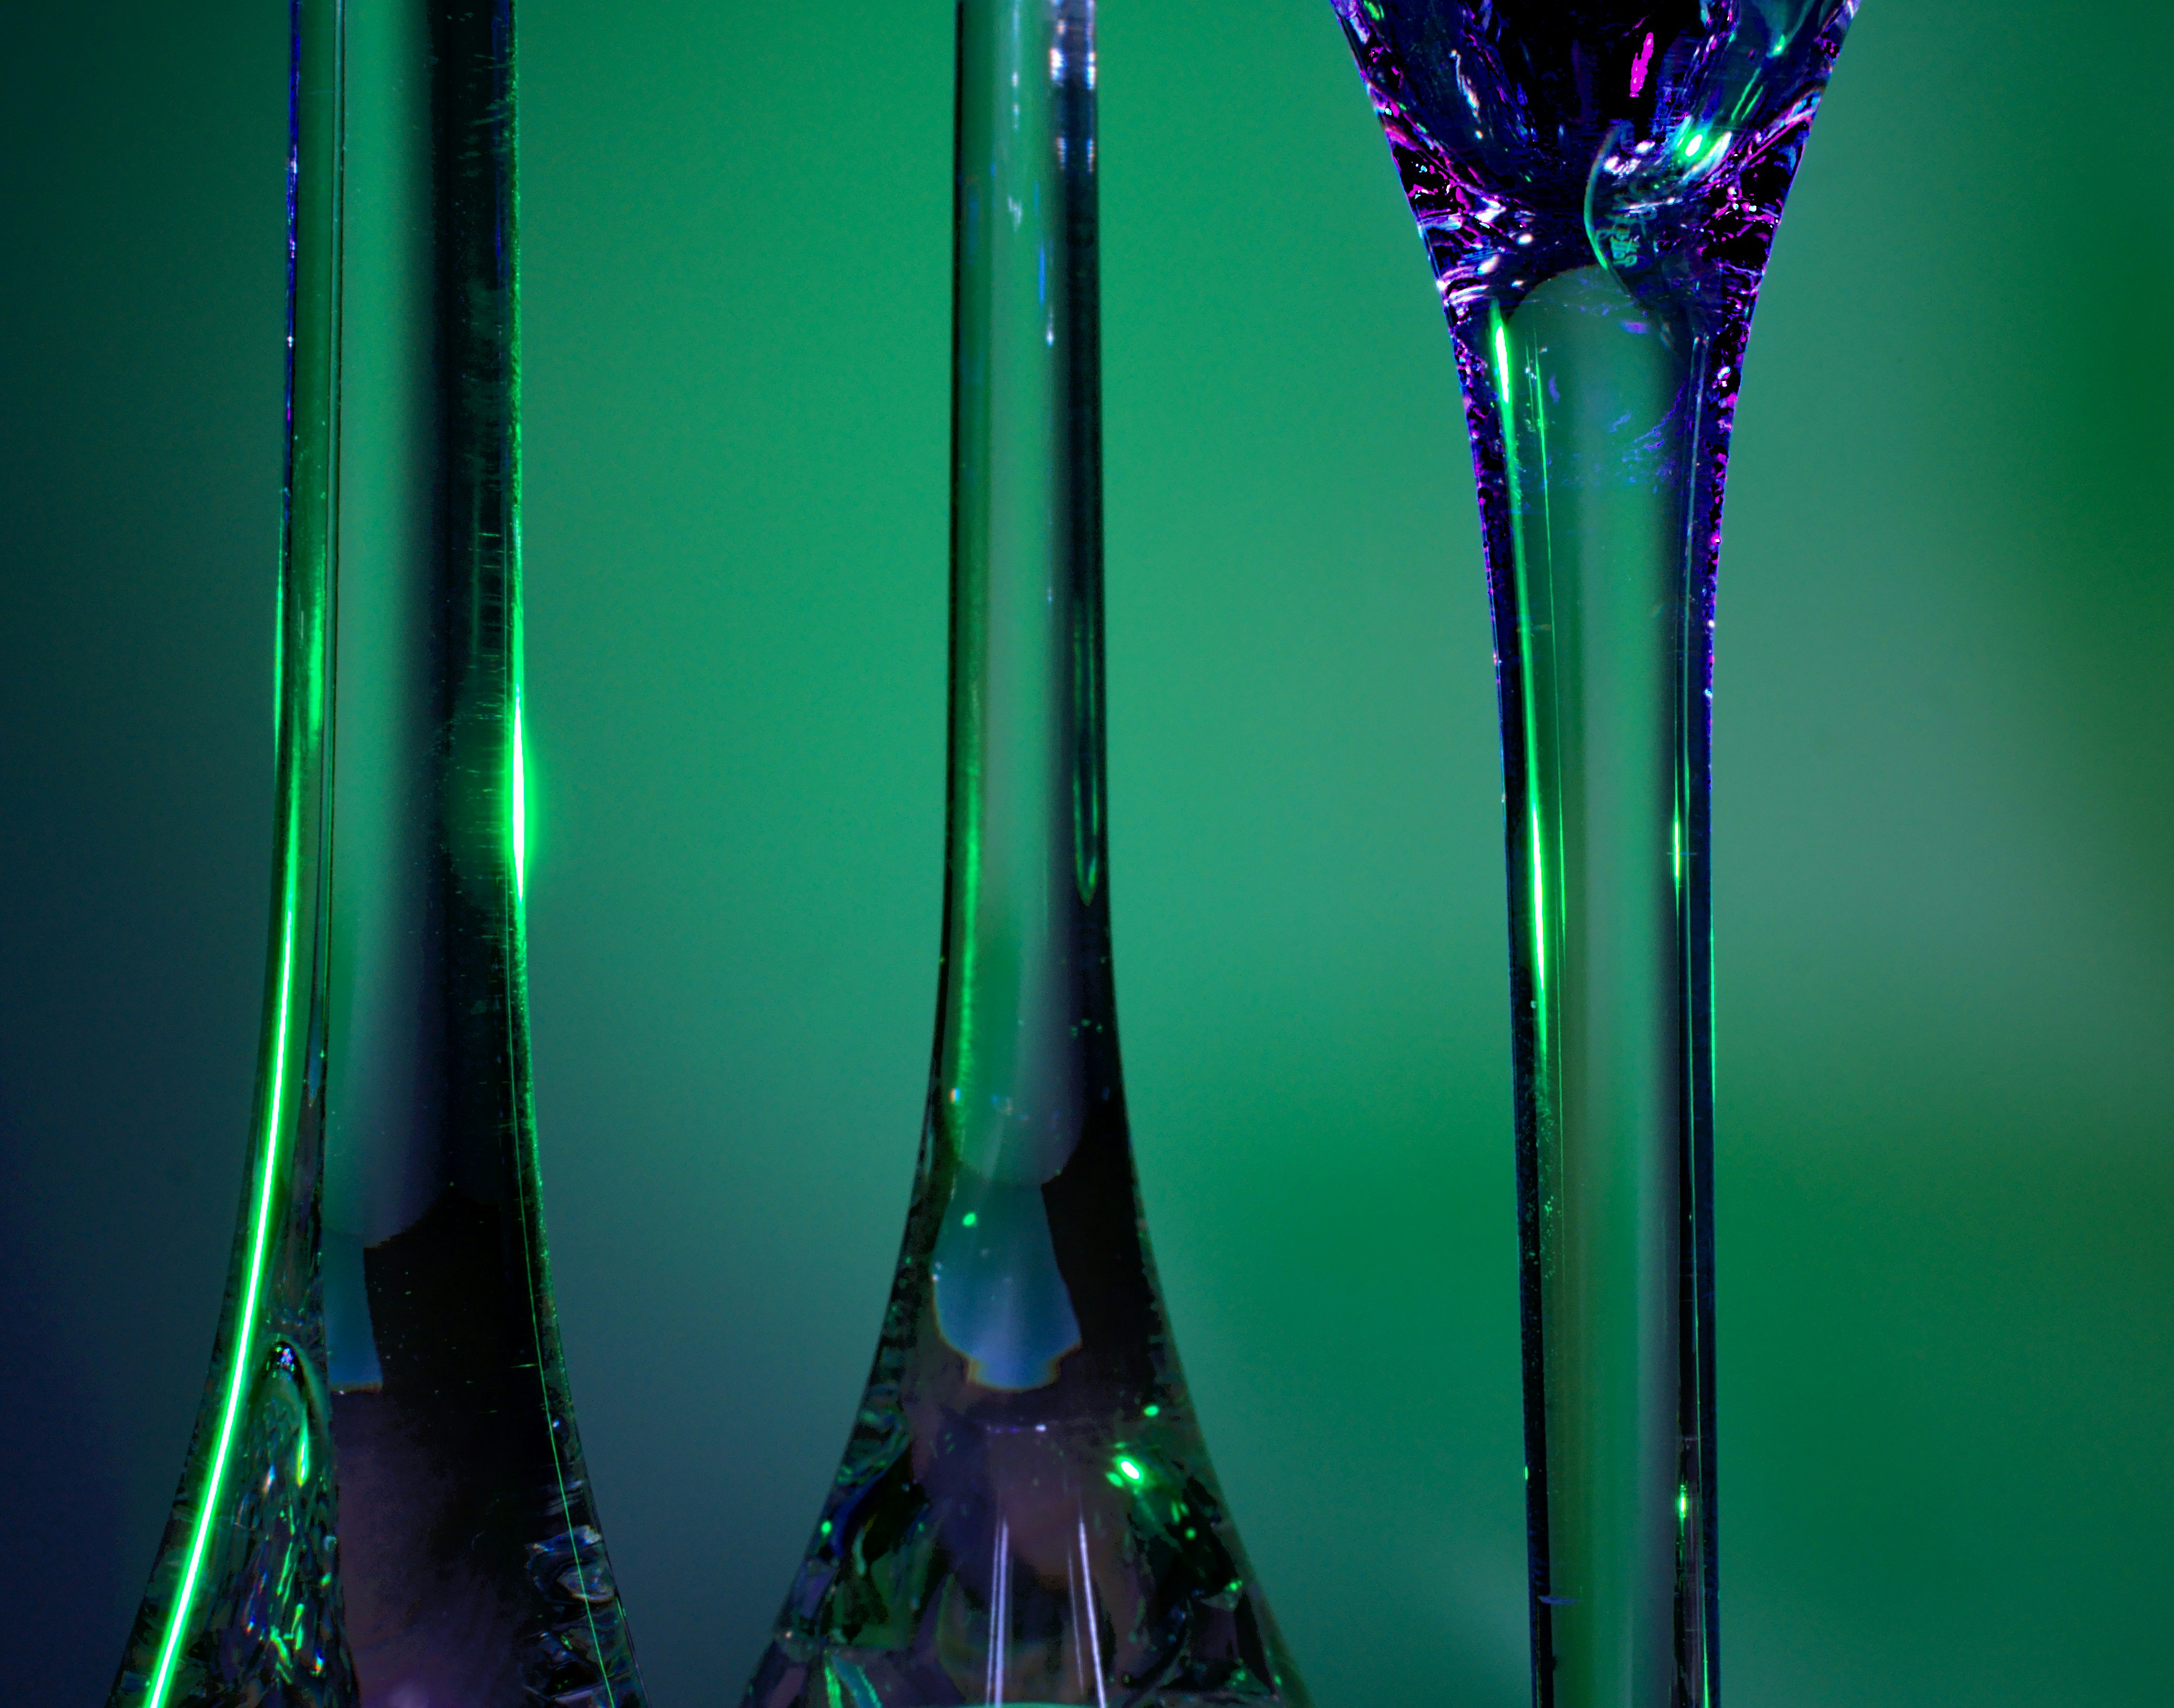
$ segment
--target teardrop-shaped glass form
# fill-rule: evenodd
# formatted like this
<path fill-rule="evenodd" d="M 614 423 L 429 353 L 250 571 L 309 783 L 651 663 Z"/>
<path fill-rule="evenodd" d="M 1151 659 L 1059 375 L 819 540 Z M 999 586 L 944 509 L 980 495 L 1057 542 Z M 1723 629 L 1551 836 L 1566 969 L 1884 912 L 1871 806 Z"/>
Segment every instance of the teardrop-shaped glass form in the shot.
<path fill-rule="evenodd" d="M 1149 1252 L 1128 1138 L 1115 1028 L 1103 799 L 1101 540 L 1092 8 L 1088 0 L 965 0 L 960 4 L 955 284 L 953 611 L 947 881 L 943 967 L 931 1094 L 906 1232 L 868 1387 L 816 1532 L 745 1699 L 748 1708 L 906 1708 L 939 1704 L 1304 1704 L 1306 1700 L 1219 1490 L 1179 1365 Z"/>
<path fill-rule="evenodd" d="M 170 1520 L 109 1708 L 636 1708 L 642 1694 L 597 1521 L 565 1380 L 544 1246 L 531 1102 L 525 977 L 525 845 L 512 36 L 509 0 L 304 0 L 295 8 L 288 501 L 280 616 L 277 830 L 270 959 L 249 1173 L 209 1382 Z"/>
<path fill-rule="evenodd" d="M 1449 316 L 1463 387 L 1492 600 L 1505 766 L 1534 1701 L 1546 1708 L 1709 1708 L 1718 1698 L 1715 1500 L 1709 824 L 1713 596 L 1728 448 L 1751 316 L 1773 234 L 1855 0 L 1334 0 L 1408 192 Z"/>

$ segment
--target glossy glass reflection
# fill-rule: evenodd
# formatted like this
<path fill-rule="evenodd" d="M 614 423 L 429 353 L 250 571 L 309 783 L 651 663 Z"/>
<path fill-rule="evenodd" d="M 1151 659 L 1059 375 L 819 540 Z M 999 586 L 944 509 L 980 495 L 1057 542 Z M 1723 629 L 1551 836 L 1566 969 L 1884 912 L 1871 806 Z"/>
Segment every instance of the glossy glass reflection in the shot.
<path fill-rule="evenodd" d="M 279 846 L 256 1146 L 209 1387 L 165 1539 L 110 1700 L 114 1707 L 633 1708 L 642 1698 L 565 1389 L 540 1211 L 527 1052 L 512 21 L 507 4 L 401 0 L 350 9 L 307 0 L 295 11 L 288 520 L 281 603 Z"/>
<path fill-rule="evenodd" d="M 1776 225 L 1855 0 L 1676 0 L 1658 6 L 1517 0 L 1334 0 L 1416 216 L 1452 331 L 1466 403 L 1493 607 L 1506 780 L 1534 1693 L 1539 1703 L 1632 1708 L 1713 1702 L 1717 1694 L 1708 829 L 1713 597 L 1728 441 L 1753 306 Z"/>
<path fill-rule="evenodd" d="M 1304 1704 L 1306 1700 L 1216 1484 L 1156 1285 L 1133 1169 L 1115 1027 L 1103 794 L 1101 520 L 1093 11 L 1087 0 L 965 0 L 960 4 L 955 289 L 953 621 L 946 903 L 936 1046 L 918 1175 L 873 1370 L 831 1492 L 745 1700 L 749 1708 L 903 1708 L 939 1704 Z"/>

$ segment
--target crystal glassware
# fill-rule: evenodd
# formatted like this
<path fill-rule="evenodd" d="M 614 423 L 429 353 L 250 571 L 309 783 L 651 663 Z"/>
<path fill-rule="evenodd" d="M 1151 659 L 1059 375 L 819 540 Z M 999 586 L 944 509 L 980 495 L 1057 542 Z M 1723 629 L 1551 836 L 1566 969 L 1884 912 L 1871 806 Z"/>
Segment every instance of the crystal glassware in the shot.
<path fill-rule="evenodd" d="M 262 1043 L 244 1196 L 208 1386 L 176 1498 L 108 1708 L 636 1708 L 642 1695 L 587 1480 L 560 1355 L 538 1195 L 527 1024 L 514 70 L 510 0 L 296 0 L 292 36 L 287 481 L 279 609 L 273 910 Z"/>
<path fill-rule="evenodd" d="M 917 1176 L 875 1362 L 841 1464 L 744 1703 L 751 1708 L 902 1708 L 942 1704 L 1303 1705 L 1306 1700 L 1224 1504 L 1184 1383 L 1150 1258 L 1130 1148 L 1115 1027 L 1105 820 L 1095 62 L 1092 0 L 961 0 L 958 12 L 950 712 L 945 906 L 934 1057 Z"/>
<path fill-rule="evenodd" d="M 1451 327 L 1466 403 L 1493 613 L 1505 771 L 1533 1691 L 1538 1704 L 1582 1708 L 1710 1705 L 1717 1699 L 1709 839 L 1712 648 L 1715 573 L 1729 435 L 1754 302 L 1782 205 L 1856 0 L 1333 0 L 1416 216 Z"/>

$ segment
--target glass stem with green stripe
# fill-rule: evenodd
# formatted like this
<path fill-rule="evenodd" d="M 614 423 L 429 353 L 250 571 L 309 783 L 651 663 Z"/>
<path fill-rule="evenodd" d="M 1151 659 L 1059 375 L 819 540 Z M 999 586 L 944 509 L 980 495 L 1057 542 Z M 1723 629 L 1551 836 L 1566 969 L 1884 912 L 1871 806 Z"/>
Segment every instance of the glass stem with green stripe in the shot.
<path fill-rule="evenodd" d="M 1562 273 L 1476 328 L 1488 390 L 1473 407 L 1500 421 L 1500 466 L 1490 512 L 1509 833 L 1512 1002 L 1533 1522 L 1545 1538 L 1543 1608 L 1559 1701 L 1674 1702 L 1678 1644 L 1699 1665 L 1712 1475 L 1712 1145 L 1706 852 L 1712 555 L 1700 552 L 1691 470 L 1720 446 L 1700 434 L 1705 346 L 1662 337 L 1653 316 L 1597 268 Z"/>
<path fill-rule="evenodd" d="M 1494 618 L 1505 777 L 1533 1697 L 1541 1708 L 1708 1708 L 1718 1697 L 1709 843 L 1713 612 L 1726 460 L 1753 308 L 1777 224 L 1855 0 L 1596 0 L 1555 5 L 1463 0 L 1334 0 L 1419 224 L 1449 318 L 1463 381 Z"/>
<path fill-rule="evenodd" d="M 634 1708 L 643 1700 L 569 1403 L 544 1243 L 531 1095 L 525 971 L 526 807 L 521 603 L 514 57 L 509 0 L 295 0 L 293 19 L 288 473 L 280 592 L 273 916 L 262 1040 L 241 1213 L 205 1397 L 174 1506 L 108 1708 Z"/>
<path fill-rule="evenodd" d="M 1306 1700 L 1216 1483 L 1157 1285 L 1135 1176 L 1117 1042 L 1104 788 L 1102 570 L 1094 14 L 1091 0 L 962 0 L 958 8 L 949 803 L 945 895 L 935 1044 L 918 1171 L 872 1374 L 812 1538 L 744 1700 L 747 1708 L 917 1708 L 976 1704 L 1301 1707 Z"/>

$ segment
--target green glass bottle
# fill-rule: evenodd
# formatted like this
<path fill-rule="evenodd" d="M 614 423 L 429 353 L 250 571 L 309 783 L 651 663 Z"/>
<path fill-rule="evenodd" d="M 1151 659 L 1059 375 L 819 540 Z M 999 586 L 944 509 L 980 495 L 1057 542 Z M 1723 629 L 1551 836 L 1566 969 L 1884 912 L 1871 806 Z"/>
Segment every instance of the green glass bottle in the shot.
<path fill-rule="evenodd" d="M 514 63 L 511 0 L 297 0 L 293 14 L 288 473 L 280 597 L 273 915 L 262 1036 L 245 1194 L 206 1394 L 173 1510 L 108 1707 L 634 1708 L 643 1700 L 576 1434 L 558 1339 L 538 1192 L 527 1024 Z"/>

